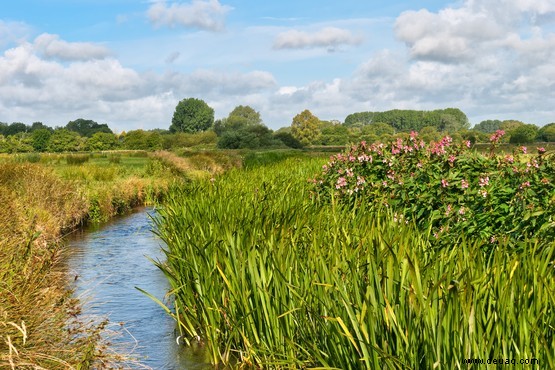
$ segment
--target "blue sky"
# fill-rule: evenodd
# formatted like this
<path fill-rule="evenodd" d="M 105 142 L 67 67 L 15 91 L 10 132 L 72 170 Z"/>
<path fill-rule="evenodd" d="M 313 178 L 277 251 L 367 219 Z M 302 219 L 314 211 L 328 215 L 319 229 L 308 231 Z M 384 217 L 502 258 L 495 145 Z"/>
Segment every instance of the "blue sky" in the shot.
<path fill-rule="evenodd" d="M 177 101 L 189 97 L 202 98 L 215 109 L 217 118 L 225 117 L 236 105 L 249 105 L 259 111 L 265 123 L 273 129 L 289 125 L 294 115 L 307 108 L 320 118 L 342 120 L 350 113 L 369 110 L 461 108 L 474 125 L 484 119 L 516 119 L 540 125 L 555 121 L 555 3 L 551 0 L 371 1 L 254 1 L 198 0 L 180 1 L 84 0 L 24 1 L 4 2 L 0 11 L 0 122 L 43 122 L 52 126 L 60 126 L 80 117 L 107 123 L 117 131 L 136 129 L 168 128 Z"/>

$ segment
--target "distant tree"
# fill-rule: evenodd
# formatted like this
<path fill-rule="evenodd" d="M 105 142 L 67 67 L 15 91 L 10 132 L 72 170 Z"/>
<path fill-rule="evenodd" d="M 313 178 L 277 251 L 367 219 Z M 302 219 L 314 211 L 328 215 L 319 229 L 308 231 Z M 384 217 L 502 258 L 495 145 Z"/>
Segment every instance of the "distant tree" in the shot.
<path fill-rule="evenodd" d="M 31 145 L 35 151 L 42 152 L 46 151 L 48 146 L 49 140 L 52 135 L 51 131 L 45 128 L 39 128 L 41 129 L 36 129 L 32 131 L 31 138 Z"/>
<path fill-rule="evenodd" d="M 99 124 L 92 120 L 87 120 L 80 118 L 73 121 L 68 122 L 68 123 L 65 127 L 67 130 L 75 132 L 84 137 L 92 137 L 95 133 L 100 132 L 108 133 L 113 134 L 112 130 L 109 128 L 107 124 Z"/>
<path fill-rule="evenodd" d="M 486 120 L 482 121 L 473 127 L 473 131 L 474 130 L 485 133 L 493 133 L 496 131 L 501 129 L 500 126 L 501 128 L 502 121 L 498 120 Z"/>
<path fill-rule="evenodd" d="M 536 125 L 530 124 L 524 124 L 519 126 L 511 132 L 510 143 L 518 144 L 529 143 L 533 142 L 537 139 L 539 129 Z"/>
<path fill-rule="evenodd" d="M 237 129 L 228 129 L 223 132 L 220 137 L 217 144 L 218 148 L 233 149 L 251 149 L 264 148 L 276 146 L 280 146 L 281 142 L 273 137 L 272 132 L 269 128 L 262 124 L 256 124 L 254 125 L 247 125 L 240 127 Z"/>
<path fill-rule="evenodd" d="M 440 120 L 440 125 L 439 129 L 442 131 L 453 132 L 469 128 L 470 124 L 466 114 L 457 108 L 447 108 L 445 109 L 428 112 L 429 115 L 439 114 Z"/>
<path fill-rule="evenodd" d="M 436 127 L 432 126 L 427 126 L 423 128 L 422 128 L 419 133 L 421 139 L 429 143 L 435 141 L 437 141 L 441 139 L 443 135 L 438 131 Z"/>
<path fill-rule="evenodd" d="M 87 140 L 87 146 L 88 150 L 93 151 L 98 151 L 115 149 L 118 145 L 118 141 L 116 135 L 109 133 L 102 132 L 98 132 L 94 134 L 93 133 L 92 137 Z"/>
<path fill-rule="evenodd" d="M 538 134 L 538 139 L 542 141 L 549 142 L 555 142 L 555 123 L 550 123 L 540 128 Z"/>
<path fill-rule="evenodd" d="M 180 101 L 177 105 L 172 119 L 172 123 L 169 128 L 169 131 L 173 133 L 178 132 L 194 133 L 208 130 L 214 124 L 214 110 L 206 103 L 202 100 L 194 98 L 188 98 Z"/>
<path fill-rule="evenodd" d="M 47 150 L 50 152 L 55 152 L 78 151 L 83 149 L 82 143 L 83 141 L 80 135 L 76 132 L 63 128 L 54 130 L 48 141 Z"/>
<path fill-rule="evenodd" d="M 373 122 L 373 118 L 375 114 L 374 112 L 359 112 L 357 113 L 353 113 L 348 115 L 345 119 L 344 123 L 346 126 L 361 125 L 367 125 L 372 123 Z"/>
<path fill-rule="evenodd" d="M 50 126 L 45 125 L 41 122 L 34 122 L 31 126 L 29 131 L 32 132 L 39 130 L 44 129 L 48 130 L 49 132 L 53 132 L 53 128 L 49 127 Z"/>
<path fill-rule="evenodd" d="M 233 109 L 230 113 L 227 118 L 227 124 L 231 126 L 241 126 L 258 125 L 262 124 L 262 120 L 259 112 L 255 111 L 252 107 L 248 106 L 239 105 Z"/>
<path fill-rule="evenodd" d="M 146 141 L 147 149 L 150 150 L 158 150 L 162 149 L 162 135 L 157 131 L 151 131 L 147 133 Z"/>
<path fill-rule="evenodd" d="M 316 141 L 320 134 L 319 122 L 321 121 L 308 110 L 303 111 L 294 117 L 291 126 L 291 131 L 292 135 L 304 145 L 309 145 Z"/>
<path fill-rule="evenodd" d="M 395 133 L 395 129 L 393 127 L 386 123 L 380 122 L 375 122 L 364 126 L 361 130 L 362 134 L 365 135 L 375 135 L 379 138 L 385 135 L 392 135 Z"/>
<path fill-rule="evenodd" d="M 7 136 L 15 135 L 19 133 L 29 132 L 29 127 L 23 123 L 19 122 L 13 122 L 13 123 L 8 126 L 8 127 L 4 129 L 4 135 Z"/>
<path fill-rule="evenodd" d="M 140 130 L 133 130 L 126 133 L 124 137 L 123 144 L 126 149 L 135 150 L 148 150 L 148 141 L 147 143 L 148 136 L 147 132 L 143 130 L 139 129 Z"/>
<path fill-rule="evenodd" d="M 298 140 L 289 132 L 281 131 L 282 132 L 278 132 L 274 133 L 274 138 L 275 138 L 280 141 L 288 147 L 296 149 L 299 149 L 303 147 L 303 144 Z"/>

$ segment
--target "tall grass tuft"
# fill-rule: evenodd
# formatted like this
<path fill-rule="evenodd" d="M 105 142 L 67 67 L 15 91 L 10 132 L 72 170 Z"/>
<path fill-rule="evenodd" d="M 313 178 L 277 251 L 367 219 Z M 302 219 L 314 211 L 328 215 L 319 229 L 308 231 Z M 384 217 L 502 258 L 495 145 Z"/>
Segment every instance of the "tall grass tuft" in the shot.
<path fill-rule="evenodd" d="M 214 180 L 191 183 L 176 187 L 156 218 L 157 232 L 166 243 L 167 262 L 157 263 L 172 285 L 173 307 L 170 311 L 187 343 L 198 341 L 205 346 L 214 364 L 232 364 L 238 361 L 244 365 L 278 368 L 399 369 L 467 368 L 463 361 L 468 358 L 537 359 L 542 368 L 555 368 L 555 289 L 554 246 L 526 243 L 517 251 L 501 243 L 487 256 L 477 242 L 460 237 L 451 241 L 451 248 L 432 248 L 430 232 L 420 232 L 415 225 L 395 219 L 387 208 L 378 208 L 363 202 L 354 210 L 333 200 L 319 203 L 306 180 L 320 169 L 323 161 L 316 159 L 289 159 L 279 163 L 250 170 L 234 170 Z"/>

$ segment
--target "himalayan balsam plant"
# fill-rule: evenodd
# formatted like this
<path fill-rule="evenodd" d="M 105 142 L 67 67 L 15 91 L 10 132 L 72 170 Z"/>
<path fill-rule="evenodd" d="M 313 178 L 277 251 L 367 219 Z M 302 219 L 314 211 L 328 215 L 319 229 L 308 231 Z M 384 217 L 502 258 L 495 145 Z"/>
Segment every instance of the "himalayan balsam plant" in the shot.
<path fill-rule="evenodd" d="M 537 155 L 527 154 L 527 147 L 518 147 L 510 154 L 495 154 L 494 149 L 505 132 L 499 130 L 490 137 L 491 149 L 489 154 L 482 154 L 470 149 L 471 145 L 468 140 L 456 145 L 449 136 L 427 145 L 413 131 L 407 139 L 399 139 L 388 144 L 376 143 L 370 145 L 365 142 L 352 146 L 345 152 L 332 156 L 319 175 L 312 180 L 320 199 L 336 198 L 339 202 L 352 204 L 355 208 L 361 202 L 369 202 L 377 206 L 385 206 L 395 213 L 397 222 L 413 222 L 424 230 L 431 230 L 435 239 L 441 244 L 461 238 L 485 240 L 493 244 L 502 241 L 514 244 L 526 239 L 545 241 L 552 240 L 555 210 L 554 166 L 550 157 L 546 155 L 544 148 L 537 148 Z"/>

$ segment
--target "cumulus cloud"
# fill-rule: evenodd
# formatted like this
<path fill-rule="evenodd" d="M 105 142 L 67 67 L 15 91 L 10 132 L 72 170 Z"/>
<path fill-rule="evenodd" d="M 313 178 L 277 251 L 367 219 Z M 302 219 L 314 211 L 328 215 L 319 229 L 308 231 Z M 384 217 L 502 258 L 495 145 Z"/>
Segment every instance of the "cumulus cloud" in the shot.
<path fill-rule="evenodd" d="M 116 59 L 112 57 L 97 59 L 71 61 L 46 58 L 33 43 L 25 42 L 0 54 L 0 116 L 3 121 L 21 121 L 26 122 L 41 121 L 51 125 L 62 125 L 78 117 L 85 117 L 109 123 L 116 130 L 163 128 L 168 126 L 175 106 L 179 100 L 189 96 L 197 96 L 216 106 L 229 110 L 220 113 L 225 115 L 236 105 L 251 101 L 258 101 L 264 92 L 275 88 L 277 84 L 272 74 L 264 71 L 238 72 L 228 72 L 203 69 L 191 73 L 169 72 L 162 74 L 151 72 L 140 72 L 124 66 Z"/>
<path fill-rule="evenodd" d="M 197 28 L 212 31 L 218 31 L 224 29 L 224 22 L 226 14 L 232 9 L 231 6 L 223 5 L 217 0 L 194 0 L 190 3 L 179 3 L 179 2 L 168 4 L 166 1 L 162 0 L 153 3 L 148 10 L 147 14 L 150 22 L 156 26 L 163 26 L 174 27 L 179 26 Z"/>
<path fill-rule="evenodd" d="M 0 19 L 0 47 L 7 45 L 14 42 L 19 42 L 25 39 L 31 31 L 29 26 L 23 22 L 5 21 Z"/>
<path fill-rule="evenodd" d="M 315 32 L 306 32 L 295 30 L 291 30 L 278 34 L 274 41 L 274 49 L 292 49 L 315 48 L 324 47 L 332 51 L 336 48 L 345 45 L 357 45 L 361 43 L 361 38 L 354 35 L 348 30 L 334 27 L 327 27 Z"/>
<path fill-rule="evenodd" d="M 110 53 L 109 49 L 101 45 L 91 43 L 79 42 L 68 42 L 60 39 L 58 35 L 43 33 L 34 40 L 34 47 L 43 55 L 48 58 L 56 58 L 69 61 L 74 60 L 82 60 L 101 59 L 107 57 Z"/>
<path fill-rule="evenodd" d="M 549 17 L 555 15 L 555 3 L 547 0 L 514 0 L 510 1 L 494 0 L 483 1 L 471 0 L 465 0 L 460 7 L 447 7 L 435 13 L 424 9 L 417 11 L 407 11 L 402 13 L 395 22 L 395 32 L 398 39 L 406 44 L 409 49 L 411 57 L 418 60 L 431 60 L 449 63 L 462 63 L 480 58 L 483 55 L 491 54 L 504 46 L 511 46 L 523 28 L 531 33 L 535 27 L 538 17 Z"/>

